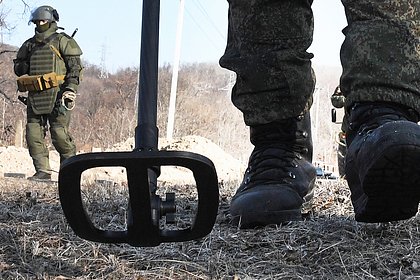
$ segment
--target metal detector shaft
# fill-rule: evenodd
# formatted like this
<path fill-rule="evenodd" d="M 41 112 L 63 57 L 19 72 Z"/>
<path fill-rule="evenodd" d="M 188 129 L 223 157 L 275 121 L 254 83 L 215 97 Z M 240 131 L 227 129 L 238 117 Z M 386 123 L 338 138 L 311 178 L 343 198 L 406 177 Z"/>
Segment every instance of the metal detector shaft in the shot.
<path fill-rule="evenodd" d="M 138 119 L 137 126 L 135 130 L 135 151 L 156 151 L 158 147 L 157 108 L 158 76 L 158 60 L 159 38 L 160 6 L 160 0 L 143 0 L 140 61 L 138 103 Z M 151 190 L 156 188 L 158 174 L 160 173 L 159 168 L 148 169 L 149 183 Z"/>
<path fill-rule="evenodd" d="M 135 131 L 135 150 L 157 150 L 158 146 L 157 110 L 158 73 L 158 60 L 159 38 L 159 24 L 160 0 L 143 0 L 142 24 L 141 43 L 139 81 L 140 85 L 138 95 L 138 124 Z"/>

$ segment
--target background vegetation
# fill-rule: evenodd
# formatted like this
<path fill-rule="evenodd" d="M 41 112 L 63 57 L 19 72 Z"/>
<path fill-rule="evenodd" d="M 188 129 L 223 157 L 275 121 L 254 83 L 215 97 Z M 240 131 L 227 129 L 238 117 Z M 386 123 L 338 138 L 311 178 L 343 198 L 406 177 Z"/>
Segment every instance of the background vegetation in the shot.
<path fill-rule="evenodd" d="M 198 135 L 209 139 L 240 160 L 246 160 L 251 148 L 249 141 L 249 129 L 243 124 L 242 115 L 230 102 L 230 92 L 234 79 L 233 74 L 214 63 L 181 64 L 178 82 L 175 121 L 173 136 L 178 137 L 189 135 Z M 136 68 L 119 69 L 116 73 L 108 73 L 104 79 L 101 70 L 98 66 L 85 63 L 82 82 L 78 94 L 70 129 L 80 151 L 88 152 L 93 148 L 107 149 L 134 136 L 134 131 L 137 124 L 138 79 L 140 70 Z M 340 126 L 331 123 L 329 114 L 331 108 L 329 97 L 337 84 L 339 72 L 332 68 L 318 68 L 319 78 L 312 115 L 316 160 L 335 165 L 335 146 L 334 138 Z M 16 131 L 20 121 L 25 125 L 26 107 L 17 100 L 16 84 L 12 60 L 16 55 L 17 47 L 1 44 L 0 49 L 0 113 L 2 117 L 0 127 L 0 145 L 14 145 Z M 160 137 L 166 137 L 167 121 L 172 74 L 172 65 L 159 66 L 158 101 L 158 125 Z"/>

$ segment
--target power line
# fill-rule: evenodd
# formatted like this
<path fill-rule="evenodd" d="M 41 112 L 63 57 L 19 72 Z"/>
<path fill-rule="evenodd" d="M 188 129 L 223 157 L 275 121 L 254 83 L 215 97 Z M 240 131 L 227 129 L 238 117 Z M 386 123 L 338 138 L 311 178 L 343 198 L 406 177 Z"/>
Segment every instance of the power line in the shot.
<path fill-rule="evenodd" d="M 226 40 L 226 39 L 212 20 L 208 13 L 207 12 L 205 8 L 204 8 L 199 0 L 192 1 L 212 26 L 215 30 L 217 34 L 221 37 L 222 40 Z"/>
<path fill-rule="evenodd" d="M 185 10 L 192 20 L 197 26 L 201 31 L 207 38 L 213 46 L 214 47 L 217 49 L 219 49 L 217 45 L 215 44 L 213 40 L 201 26 L 195 19 L 186 7 Z"/>

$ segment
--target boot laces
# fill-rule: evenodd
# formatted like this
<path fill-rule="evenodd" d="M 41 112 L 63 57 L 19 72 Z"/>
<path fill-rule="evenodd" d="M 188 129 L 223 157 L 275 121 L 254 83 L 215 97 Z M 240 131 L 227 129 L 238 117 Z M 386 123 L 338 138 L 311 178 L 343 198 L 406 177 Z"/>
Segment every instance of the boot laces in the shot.
<path fill-rule="evenodd" d="M 275 184 L 282 183 L 290 184 L 292 180 L 296 178 L 295 174 L 293 173 L 293 169 L 298 167 L 297 159 L 301 161 L 302 157 L 295 147 L 295 148 L 279 144 L 272 144 L 261 147 L 255 148 L 251 155 L 247 169 L 245 173 L 244 180 L 242 185 L 247 189 L 257 185 L 275 183 Z"/>

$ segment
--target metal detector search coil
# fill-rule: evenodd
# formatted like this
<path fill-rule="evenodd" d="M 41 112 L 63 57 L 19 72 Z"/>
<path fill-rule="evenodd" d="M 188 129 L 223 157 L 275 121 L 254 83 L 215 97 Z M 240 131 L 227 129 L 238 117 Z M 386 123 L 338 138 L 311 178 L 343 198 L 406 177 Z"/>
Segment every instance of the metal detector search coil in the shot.
<path fill-rule="evenodd" d="M 59 179 L 59 194 L 61 203 L 65 216 L 75 233 L 82 238 L 92 241 L 107 243 L 127 243 L 133 246 L 156 246 L 164 242 L 181 242 L 200 238 L 205 236 L 211 232 L 218 212 L 219 196 L 216 172 L 213 163 L 205 157 L 194 153 L 177 151 L 135 151 L 131 152 L 113 152 L 80 154 L 65 161 L 60 168 Z M 126 231 L 109 231 L 96 228 L 87 214 L 84 207 L 81 194 L 81 174 L 86 170 L 97 167 L 111 167 L 114 166 L 121 166 L 126 168 L 127 172 L 131 218 Z M 162 213 L 162 199 L 150 192 L 148 171 L 155 166 L 162 166 L 166 165 L 173 165 L 185 167 L 191 170 L 195 178 L 198 196 L 198 205 L 194 223 L 188 228 L 180 230 L 163 230 L 159 228 L 159 218 L 169 213 Z M 154 215 L 153 211 L 158 211 L 162 215 Z M 173 209 L 170 204 L 166 209 Z"/>

